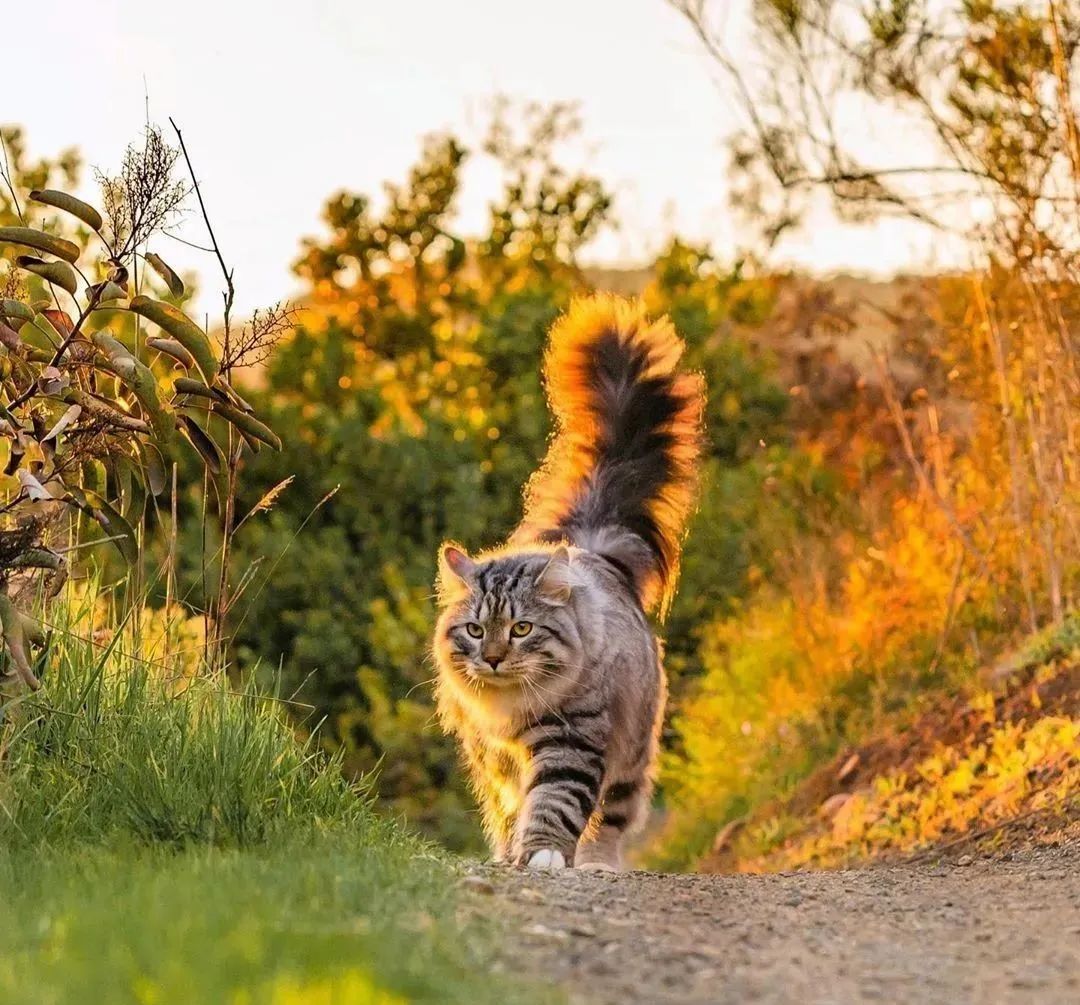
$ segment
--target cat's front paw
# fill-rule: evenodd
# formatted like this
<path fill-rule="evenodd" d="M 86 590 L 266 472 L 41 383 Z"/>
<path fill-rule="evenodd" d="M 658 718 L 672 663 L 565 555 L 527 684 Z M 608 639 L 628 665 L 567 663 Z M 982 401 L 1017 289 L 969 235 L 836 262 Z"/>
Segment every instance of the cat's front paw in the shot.
<path fill-rule="evenodd" d="M 561 870 L 566 868 L 566 861 L 561 851 L 549 849 L 541 849 L 532 853 L 526 862 L 527 868 L 542 870 Z"/>

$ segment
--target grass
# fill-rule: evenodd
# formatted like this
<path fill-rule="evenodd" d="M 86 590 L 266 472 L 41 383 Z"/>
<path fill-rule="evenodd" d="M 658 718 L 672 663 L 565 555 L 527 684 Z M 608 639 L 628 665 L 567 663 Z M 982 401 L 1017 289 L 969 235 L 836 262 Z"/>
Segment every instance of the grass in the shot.
<path fill-rule="evenodd" d="M 284 1002 L 506 1002 L 530 1000 L 525 992 L 488 975 L 488 932 L 458 925 L 445 863 L 422 855 L 414 842 L 371 830 L 314 834 L 247 849 L 132 847 L 0 851 L 0 895 L 5 905 L 5 937 L 0 959 L 0 999 L 9 1005 L 57 1003 Z"/>
<path fill-rule="evenodd" d="M 73 597 L 56 608 L 53 641 L 43 663 L 45 689 L 7 703 L 0 731 L 0 896 L 5 918 L 0 957 L 0 1001 L 7 1003 L 335 1002 L 345 1003 L 537 1001 L 535 991 L 490 974 L 493 930 L 458 916 L 452 861 L 374 812 L 366 792 L 344 782 L 337 765 L 297 738 L 278 704 L 173 655 L 150 663 L 138 655 L 149 647 L 134 627 L 93 642 L 95 599 Z"/>

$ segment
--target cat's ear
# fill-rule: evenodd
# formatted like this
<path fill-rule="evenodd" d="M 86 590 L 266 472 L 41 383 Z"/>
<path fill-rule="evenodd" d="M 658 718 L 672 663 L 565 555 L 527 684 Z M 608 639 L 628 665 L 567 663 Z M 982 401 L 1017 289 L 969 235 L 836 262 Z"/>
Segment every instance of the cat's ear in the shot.
<path fill-rule="evenodd" d="M 460 546 L 447 541 L 441 548 L 439 555 L 438 589 L 440 598 L 449 599 L 463 591 L 471 588 L 477 568 L 476 564 Z"/>
<path fill-rule="evenodd" d="M 558 605 L 566 604 L 570 599 L 573 582 L 570 564 L 570 555 L 566 546 L 560 546 L 552 554 L 544 569 L 537 578 L 535 585 L 542 598 L 550 603 Z"/>

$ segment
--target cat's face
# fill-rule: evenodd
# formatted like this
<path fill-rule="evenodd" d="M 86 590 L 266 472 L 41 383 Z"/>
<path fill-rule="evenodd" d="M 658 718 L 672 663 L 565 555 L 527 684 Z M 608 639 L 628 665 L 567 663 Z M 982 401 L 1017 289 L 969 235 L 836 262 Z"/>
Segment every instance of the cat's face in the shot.
<path fill-rule="evenodd" d="M 556 680 L 580 664 L 578 631 L 569 603 L 573 587 L 569 555 L 564 547 L 552 553 L 529 553 L 504 556 L 486 561 L 475 561 L 454 545 L 444 546 L 440 556 L 440 596 L 445 606 L 439 621 L 436 640 L 443 664 L 463 677 L 472 687 L 520 688 L 534 694 L 540 705 Z"/>

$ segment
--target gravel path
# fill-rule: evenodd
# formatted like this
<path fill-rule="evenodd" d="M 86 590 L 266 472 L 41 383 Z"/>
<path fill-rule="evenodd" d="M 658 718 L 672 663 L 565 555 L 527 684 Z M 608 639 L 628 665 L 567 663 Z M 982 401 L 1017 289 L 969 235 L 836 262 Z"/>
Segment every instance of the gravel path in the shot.
<path fill-rule="evenodd" d="M 767 876 L 564 873 L 536 874 L 476 865 L 463 883 L 469 904 L 489 915 L 495 902 L 506 923 L 502 967 L 562 986 L 573 1003 L 740 1003 L 744 1002 L 849 1003 L 1080 1002 L 1080 844 L 1020 853 L 1006 860 L 961 858 L 951 863 Z"/>

